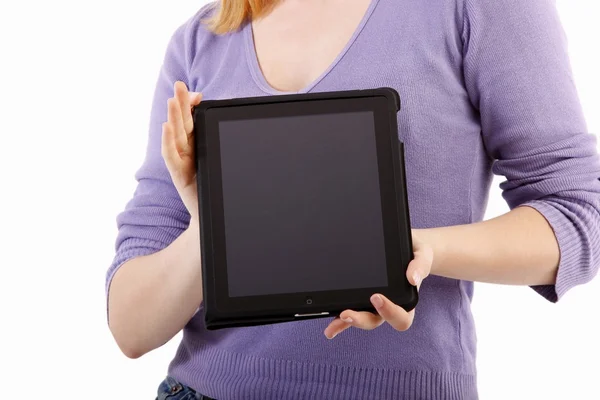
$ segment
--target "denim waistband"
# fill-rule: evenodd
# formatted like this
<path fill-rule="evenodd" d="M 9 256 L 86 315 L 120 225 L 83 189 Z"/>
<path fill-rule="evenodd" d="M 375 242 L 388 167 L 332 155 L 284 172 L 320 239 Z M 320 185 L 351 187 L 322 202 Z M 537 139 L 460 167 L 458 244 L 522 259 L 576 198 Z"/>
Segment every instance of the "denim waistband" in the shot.
<path fill-rule="evenodd" d="M 170 376 L 167 376 L 160 384 L 158 388 L 156 400 L 216 400 L 201 394 L 190 387 L 179 382 Z"/>

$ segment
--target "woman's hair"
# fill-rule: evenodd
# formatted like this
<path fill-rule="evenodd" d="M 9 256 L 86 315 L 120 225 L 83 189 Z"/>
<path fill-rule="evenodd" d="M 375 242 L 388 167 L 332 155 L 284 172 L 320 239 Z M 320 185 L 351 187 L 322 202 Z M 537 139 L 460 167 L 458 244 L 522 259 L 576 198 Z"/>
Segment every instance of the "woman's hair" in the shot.
<path fill-rule="evenodd" d="M 215 12 L 208 20 L 208 24 L 211 30 L 218 34 L 223 34 L 237 30 L 245 21 L 261 17 L 268 13 L 278 0 L 219 0 L 215 6 Z"/>

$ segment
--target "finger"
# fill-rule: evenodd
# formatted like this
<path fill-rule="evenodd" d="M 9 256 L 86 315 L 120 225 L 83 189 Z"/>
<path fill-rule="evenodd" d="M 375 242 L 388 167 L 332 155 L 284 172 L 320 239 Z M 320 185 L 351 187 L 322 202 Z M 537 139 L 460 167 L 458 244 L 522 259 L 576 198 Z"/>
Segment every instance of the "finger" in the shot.
<path fill-rule="evenodd" d="M 180 154 L 184 154 L 188 151 L 188 147 L 187 136 L 184 130 L 183 123 L 178 101 L 174 98 L 170 98 L 168 101 L 168 122 L 170 125 L 170 127 L 173 132 L 175 144 L 177 149 Z"/>
<path fill-rule="evenodd" d="M 198 92 L 189 92 L 189 96 L 188 94 L 190 106 L 193 107 L 197 106 L 201 101 L 202 99 L 202 94 Z"/>
<path fill-rule="evenodd" d="M 188 90 L 185 84 L 181 81 L 177 81 L 174 85 L 174 89 L 175 97 L 179 105 L 180 110 L 182 115 L 183 127 L 186 133 L 186 139 L 193 129 L 193 124 L 191 112 L 190 98 Z"/>
<path fill-rule="evenodd" d="M 325 336 L 329 339 L 332 339 L 339 334 L 350 327 L 352 326 L 348 323 L 343 321 L 339 318 L 335 318 L 328 326 L 325 330 L 324 332 Z"/>
<path fill-rule="evenodd" d="M 187 114 L 188 118 L 188 122 L 183 121 L 185 126 L 186 124 L 186 129 L 188 140 L 191 146 L 193 142 L 193 116 L 192 111 L 194 107 L 201 103 L 202 98 L 202 94 L 195 92 L 190 92 L 188 97 L 189 99 L 189 113 Z"/>
<path fill-rule="evenodd" d="M 193 117 L 192 113 L 193 107 L 197 106 L 201 102 L 202 98 L 202 94 L 197 92 L 191 92 L 188 94 L 189 104 L 189 112 L 187 115 L 187 123 L 185 118 L 184 120 L 184 124 L 186 131 L 189 145 L 193 148 Z"/>
<path fill-rule="evenodd" d="M 184 114 L 186 109 L 191 109 L 190 100 L 190 94 L 185 83 L 180 81 L 176 81 L 174 85 L 174 96 L 177 100 L 179 102 L 180 108 Z"/>
<path fill-rule="evenodd" d="M 383 320 L 384 320 L 397 330 L 400 331 L 404 331 L 411 327 L 414 317 L 414 310 L 408 312 L 388 299 L 384 296 L 380 294 L 376 294 L 371 297 L 371 302 Z"/>
<path fill-rule="evenodd" d="M 176 170 L 178 166 L 180 161 L 180 157 L 175 144 L 175 138 L 171 127 L 169 123 L 165 122 L 162 126 L 162 132 L 161 153 L 169 170 L 172 171 Z"/>
<path fill-rule="evenodd" d="M 376 328 L 380 326 L 384 321 L 380 315 L 369 312 L 358 312 L 351 310 L 346 310 L 340 314 L 340 319 L 345 322 L 354 327 L 366 330 L 371 330 Z"/>
<path fill-rule="evenodd" d="M 423 247 L 414 252 L 414 258 L 410 262 L 407 269 L 407 278 L 411 284 L 419 288 L 422 282 L 430 273 L 431 267 L 433 260 L 433 253 L 430 247 Z"/>

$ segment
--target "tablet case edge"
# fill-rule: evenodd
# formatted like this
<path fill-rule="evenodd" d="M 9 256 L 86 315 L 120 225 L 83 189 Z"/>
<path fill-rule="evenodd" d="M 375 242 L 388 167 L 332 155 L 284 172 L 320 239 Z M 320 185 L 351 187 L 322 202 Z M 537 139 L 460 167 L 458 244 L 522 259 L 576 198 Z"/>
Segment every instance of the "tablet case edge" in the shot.
<path fill-rule="evenodd" d="M 297 94 L 269 95 L 257 97 L 249 97 L 213 100 L 203 100 L 198 106 L 194 107 L 194 113 L 206 111 L 218 104 L 218 108 L 225 107 L 246 105 L 247 101 L 252 101 L 252 105 L 261 104 L 279 103 L 287 101 L 316 101 L 334 98 L 338 99 L 347 98 L 357 98 L 364 97 L 383 96 L 390 100 L 389 103 L 394 104 L 393 112 L 397 113 L 401 107 L 400 97 L 398 93 L 395 89 L 387 87 L 379 87 L 381 88 L 355 90 L 326 92 L 313 92 Z"/>
<path fill-rule="evenodd" d="M 398 132 L 397 121 L 397 113 L 401 108 L 401 102 L 398 92 L 391 88 L 377 88 L 361 90 L 332 92 L 263 96 L 263 98 L 250 97 L 220 100 L 205 100 L 194 108 L 194 120 L 200 118 L 204 119 L 204 112 L 217 104 L 221 107 L 244 105 L 249 99 L 255 104 L 279 103 L 288 99 L 292 101 L 321 100 L 334 97 L 339 98 L 347 98 L 370 97 L 374 95 L 382 95 L 388 99 L 388 103 L 395 105 L 390 111 L 391 132 Z M 208 286 L 214 285 L 214 274 L 205 267 L 208 258 L 212 258 L 212 242 L 206 233 L 211 231 L 210 208 L 210 202 L 204 208 L 201 202 L 210 198 L 208 193 L 203 191 L 202 187 L 210 189 L 206 184 L 208 179 L 208 164 L 206 158 L 206 136 L 197 130 L 195 125 L 194 130 L 196 155 L 195 160 L 197 175 L 198 195 L 198 208 L 200 217 L 200 237 L 201 259 L 203 274 L 203 292 L 207 293 Z M 257 317 L 246 320 L 242 318 L 235 321 L 224 321 L 220 318 L 215 318 L 208 310 L 218 308 L 213 299 L 203 299 L 204 309 L 204 321 L 207 329 L 212 330 L 225 328 L 262 325 L 338 316 L 343 310 L 331 312 L 327 315 L 321 315 L 301 317 L 289 316 Z M 400 175 L 396 180 L 396 184 L 404 184 L 403 190 L 405 195 L 403 212 L 398 208 L 398 218 L 405 218 L 405 223 L 400 225 L 409 228 L 407 235 L 410 241 L 409 261 L 413 258 L 412 245 L 412 236 L 410 230 L 410 221 L 406 191 L 404 148 L 404 143 L 396 136 L 398 153 L 393 158 Z M 402 306 L 408 311 L 414 308 L 418 301 L 418 291 L 413 286 L 413 295 L 410 303 Z M 374 308 L 356 310 L 376 312 Z"/>

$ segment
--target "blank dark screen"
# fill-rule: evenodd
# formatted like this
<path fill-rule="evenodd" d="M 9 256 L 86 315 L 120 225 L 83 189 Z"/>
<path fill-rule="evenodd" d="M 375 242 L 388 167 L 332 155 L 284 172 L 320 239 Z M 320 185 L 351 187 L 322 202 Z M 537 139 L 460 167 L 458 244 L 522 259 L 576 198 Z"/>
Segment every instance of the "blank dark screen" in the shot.
<path fill-rule="evenodd" d="M 388 286 L 373 112 L 360 112 L 228 121 L 220 121 L 219 126 L 225 229 L 225 238 L 229 296 L 233 297 L 379 287 Z"/>

